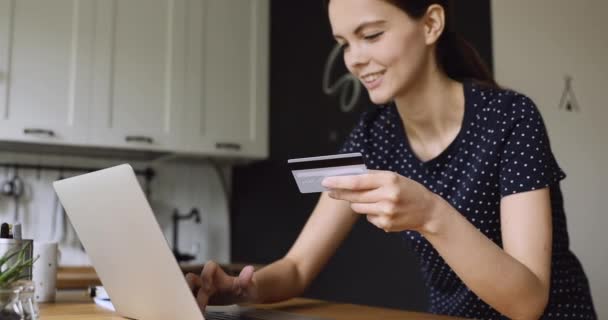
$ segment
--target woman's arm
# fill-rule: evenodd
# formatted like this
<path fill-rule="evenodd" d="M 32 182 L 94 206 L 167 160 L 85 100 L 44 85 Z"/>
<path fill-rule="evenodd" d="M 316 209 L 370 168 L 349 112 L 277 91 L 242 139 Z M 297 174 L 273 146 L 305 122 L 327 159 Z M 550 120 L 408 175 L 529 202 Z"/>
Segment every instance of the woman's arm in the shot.
<path fill-rule="evenodd" d="M 323 192 L 318 203 L 295 243 L 285 257 L 255 272 L 253 279 L 258 288 L 258 296 L 255 302 L 262 303 L 269 303 L 289 299 L 302 293 L 308 286 L 333 254 L 352 228 L 358 217 L 346 202 L 332 199 Z"/>
<path fill-rule="evenodd" d="M 548 301 L 550 285 L 550 271 L 552 243 L 552 226 L 550 196 L 548 188 L 521 193 L 504 197 L 501 201 L 501 221 L 503 248 L 499 247 L 471 224 L 448 203 L 437 195 L 432 217 L 421 232 L 468 287 L 484 301 L 503 314 L 514 319 L 538 319 L 542 314 Z"/>
<path fill-rule="evenodd" d="M 348 202 L 354 211 L 367 216 L 368 221 L 387 232 L 413 230 L 420 232 L 433 246 L 466 285 L 484 301 L 503 314 L 514 319 L 535 319 L 541 315 L 548 301 L 552 236 L 551 206 L 548 188 L 506 196 L 501 201 L 502 238 L 504 250 L 487 237 L 446 201 L 416 182 L 392 172 L 371 170 L 370 174 L 328 178 L 323 182 L 326 187 L 331 188 L 330 197 Z"/>
<path fill-rule="evenodd" d="M 352 211 L 348 203 L 331 199 L 327 194 L 323 192 L 318 203 L 294 245 L 285 257 L 255 272 L 252 266 L 245 267 L 237 277 L 228 276 L 215 262 L 207 262 L 199 276 L 191 273 L 186 275 L 187 282 L 197 300 L 199 307 L 203 310 L 210 304 L 231 304 L 244 302 L 261 303 L 277 302 L 291 298 L 302 293 L 325 264 L 348 233 L 359 216 Z"/>

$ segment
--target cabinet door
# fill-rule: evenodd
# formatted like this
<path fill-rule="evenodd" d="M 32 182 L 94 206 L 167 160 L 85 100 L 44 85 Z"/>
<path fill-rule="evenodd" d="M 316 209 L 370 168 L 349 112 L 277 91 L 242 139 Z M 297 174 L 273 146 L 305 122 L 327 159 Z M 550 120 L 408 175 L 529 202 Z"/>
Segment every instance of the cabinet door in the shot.
<path fill-rule="evenodd" d="M 207 1 L 189 1 L 188 35 L 188 60 L 185 110 L 184 117 L 184 140 L 188 143 L 189 151 L 197 153 L 264 158 L 268 154 L 268 76 L 269 0 L 205 0 Z"/>
<path fill-rule="evenodd" d="M 173 150 L 178 140 L 177 133 L 183 96 L 185 31 L 185 0 L 96 0 L 96 28 L 93 71 L 94 76 L 92 102 L 90 143 L 95 145 L 134 149 Z"/>
<path fill-rule="evenodd" d="M 79 144 L 85 141 L 90 77 L 91 46 L 89 40 L 92 33 L 93 1 L 58 0 L 48 1 L 24 0 L 0 0 L 0 140 L 52 144 Z"/>

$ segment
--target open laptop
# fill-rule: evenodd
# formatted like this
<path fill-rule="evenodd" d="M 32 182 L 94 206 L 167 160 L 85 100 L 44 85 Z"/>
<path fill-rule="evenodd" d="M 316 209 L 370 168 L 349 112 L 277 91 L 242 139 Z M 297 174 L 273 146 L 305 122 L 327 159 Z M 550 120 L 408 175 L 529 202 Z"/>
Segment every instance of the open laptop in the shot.
<path fill-rule="evenodd" d="M 53 185 L 59 198 L 116 310 L 120 315 L 129 318 L 147 320 L 162 320 L 173 319 L 186 320 L 249 319 L 280 320 L 284 319 L 301 320 L 321 319 L 315 317 L 303 316 L 289 313 L 233 306 L 203 313 L 200 310 L 191 292 L 132 169 L 131 165 L 125 164 L 106 169 L 54 182 Z"/>

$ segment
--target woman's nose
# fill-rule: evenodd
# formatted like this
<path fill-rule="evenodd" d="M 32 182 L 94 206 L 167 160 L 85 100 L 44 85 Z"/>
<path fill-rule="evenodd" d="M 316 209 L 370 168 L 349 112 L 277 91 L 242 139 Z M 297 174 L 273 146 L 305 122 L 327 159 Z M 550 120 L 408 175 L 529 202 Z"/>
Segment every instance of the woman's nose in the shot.
<path fill-rule="evenodd" d="M 359 67 L 366 64 L 369 60 L 369 56 L 364 48 L 360 46 L 351 45 L 348 52 L 346 53 L 346 57 L 345 61 L 350 70 L 354 70 Z"/>

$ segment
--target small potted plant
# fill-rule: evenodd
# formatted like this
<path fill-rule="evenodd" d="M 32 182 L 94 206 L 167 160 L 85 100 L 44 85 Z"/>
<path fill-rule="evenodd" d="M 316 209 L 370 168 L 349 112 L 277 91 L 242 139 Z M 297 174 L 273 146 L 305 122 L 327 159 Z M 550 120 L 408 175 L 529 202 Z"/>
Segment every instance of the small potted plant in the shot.
<path fill-rule="evenodd" d="M 0 319 L 15 320 L 21 319 L 20 312 L 20 307 L 18 302 L 20 288 L 15 285 L 19 280 L 30 277 L 25 271 L 33 266 L 36 259 L 30 258 L 28 254 L 31 250 L 32 242 L 30 241 L 22 245 L 7 251 L 0 259 Z"/>

